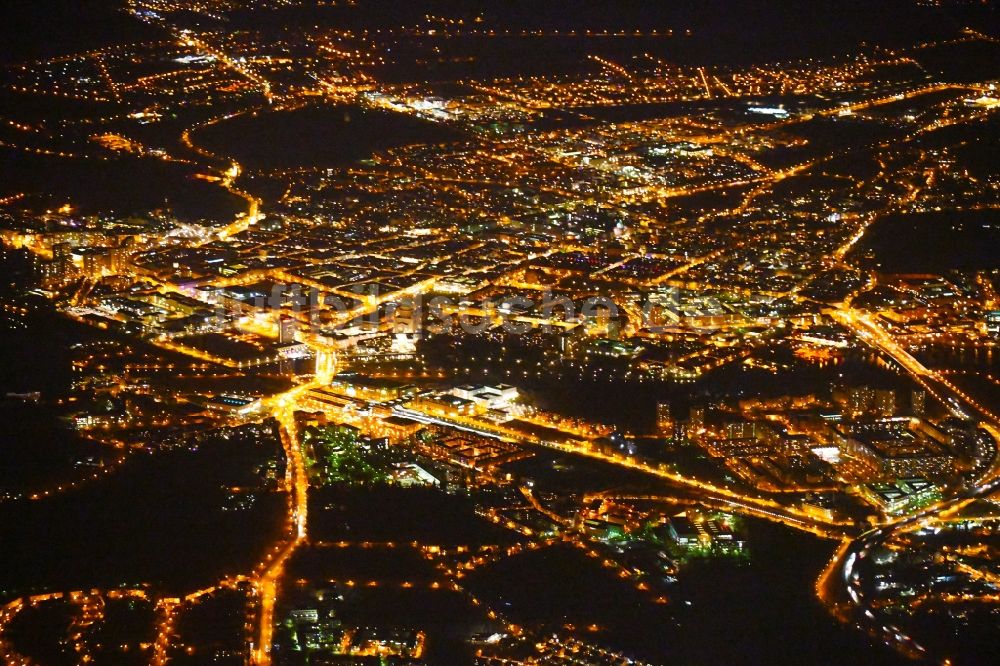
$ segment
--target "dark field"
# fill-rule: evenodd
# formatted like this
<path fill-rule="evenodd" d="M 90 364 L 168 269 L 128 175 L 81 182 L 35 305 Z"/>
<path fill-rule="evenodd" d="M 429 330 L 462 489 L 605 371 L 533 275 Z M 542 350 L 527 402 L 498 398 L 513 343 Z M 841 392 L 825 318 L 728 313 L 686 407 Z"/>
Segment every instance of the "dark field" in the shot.
<path fill-rule="evenodd" d="M 308 106 L 296 110 L 264 112 L 244 116 L 206 128 L 194 136 L 195 142 L 220 155 L 229 155 L 249 168 L 278 169 L 283 167 L 334 166 L 346 164 L 368 157 L 379 150 L 416 143 L 438 143 L 454 139 L 456 135 L 445 128 L 417 119 L 393 113 L 350 106 L 330 107 Z"/>
<path fill-rule="evenodd" d="M 986 270 L 1000 267 L 1000 210 L 958 213 L 952 212 L 933 213 L 885 218 L 874 225 L 862 241 L 857 252 L 864 252 L 870 264 L 884 272 L 903 273 L 939 273 L 954 270 Z"/>

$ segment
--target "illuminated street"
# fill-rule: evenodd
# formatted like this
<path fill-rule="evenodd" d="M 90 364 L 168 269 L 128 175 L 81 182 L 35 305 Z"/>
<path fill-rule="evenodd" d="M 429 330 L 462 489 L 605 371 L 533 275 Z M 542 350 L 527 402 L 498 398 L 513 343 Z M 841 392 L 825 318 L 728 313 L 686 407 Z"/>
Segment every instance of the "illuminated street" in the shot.
<path fill-rule="evenodd" d="M 104 664 L 299 666 L 330 663 L 443 665 L 770 663 L 988 664 L 1000 627 L 1000 90 L 998 3 L 961 0 L 578 2 L 222 0 L 57 0 L 0 8 L 0 200 L 0 530 L 0 662 L 14 666 Z"/>

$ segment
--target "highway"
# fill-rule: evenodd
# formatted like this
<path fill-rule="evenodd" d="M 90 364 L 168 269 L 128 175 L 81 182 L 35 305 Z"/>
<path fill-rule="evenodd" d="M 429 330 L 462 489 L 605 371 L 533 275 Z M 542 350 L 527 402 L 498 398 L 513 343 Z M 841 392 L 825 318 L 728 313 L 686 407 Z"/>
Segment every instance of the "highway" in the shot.
<path fill-rule="evenodd" d="M 882 525 L 866 532 L 852 542 L 846 538 L 816 583 L 817 595 L 833 614 L 844 620 L 855 620 L 867 627 L 872 635 L 881 636 L 888 645 L 913 658 L 927 659 L 926 649 L 898 628 L 880 621 L 870 600 L 866 595 L 856 565 L 874 549 L 890 542 L 906 532 L 927 527 L 978 498 L 987 497 L 1000 490 L 1000 456 L 995 455 L 992 464 L 979 478 L 971 481 L 969 487 L 914 514 L 887 521 Z M 917 382 L 932 394 L 955 415 L 966 420 L 975 420 L 1000 443 L 1000 421 L 991 411 L 957 388 L 939 373 L 926 367 L 900 345 L 866 313 L 842 307 L 829 313 L 834 319 L 854 332 L 861 340 L 889 356 Z"/>
<path fill-rule="evenodd" d="M 748 495 L 687 476 L 623 454 L 608 454 L 584 443 L 560 443 L 538 438 L 529 443 L 574 455 L 586 457 L 649 475 L 697 491 L 709 501 L 714 502 L 735 512 L 751 515 L 828 538 L 842 539 L 852 524 L 844 522 L 826 521 L 807 514 L 800 510 L 760 496 Z M 393 410 L 397 416 L 425 423 L 434 423 L 452 428 L 463 429 L 486 437 L 506 439 L 494 431 L 470 422 L 459 423 L 450 419 L 444 419 L 403 407 L 397 406 Z"/>
<path fill-rule="evenodd" d="M 1000 419 L 992 411 L 958 388 L 942 375 L 924 365 L 897 342 L 868 314 L 844 306 L 827 312 L 833 319 L 853 332 L 860 340 L 889 356 L 919 384 L 940 401 L 950 411 L 956 416 L 963 419 L 976 419 L 995 429 L 1000 429 Z"/>
<path fill-rule="evenodd" d="M 845 621 L 853 620 L 867 627 L 872 635 L 881 636 L 886 643 L 909 657 L 927 659 L 926 649 L 898 628 L 879 619 L 874 602 L 864 591 L 857 565 L 875 549 L 892 541 L 904 533 L 933 524 L 938 517 L 962 507 L 972 500 L 990 495 L 1000 490 L 1000 471 L 995 464 L 989 475 L 989 479 L 949 499 L 941 501 L 914 514 L 897 519 L 864 533 L 854 541 L 845 540 L 816 584 L 817 595 L 833 614 Z"/>

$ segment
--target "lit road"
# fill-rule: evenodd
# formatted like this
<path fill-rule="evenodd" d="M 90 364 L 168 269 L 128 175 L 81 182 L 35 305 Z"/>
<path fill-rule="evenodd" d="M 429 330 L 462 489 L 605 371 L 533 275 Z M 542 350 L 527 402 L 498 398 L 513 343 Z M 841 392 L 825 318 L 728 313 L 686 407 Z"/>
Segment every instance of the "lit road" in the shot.
<path fill-rule="evenodd" d="M 695 490 L 709 501 L 717 503 L 737 513 L 744 513 L 783 524 L 792 528 L 806 531 L 828 538 L 843 538 L 852 523 L 826 521 L 807 514 L 797 508 L 784 505 L 771 499 L 745 494 L 677 473 L 626 455 L 604 453 L 584 443 L 559 443 L 536 438 L 531 443 L 565 453 L 587 457 L 649 475 Z M 451 419 L 444 419 L 403 407 L 396 406 L 393 411 L 396 415 L 419 422 L 432 423 L 465 430 L 487 437 L 504 439 L 497 432 L 479 427 L 472 420 L 459 423 Z"/>
<path fill-rule="evenodd" d="M 966 393 L 962 391 L 939 373 L 926 367 L 896 341 L 869 314 L 843 307 L 827 312 L 832 318 L 853 332 L 863 342 L 881 351 L 891 358 L 912 376 L 915 381 L 931 393 L 955 415 L 964 419 L 976 418 L 983 421 L 990 427 L 1000 428 L 1000 419 L 987 408 Z"/>
<path fill-rule="evenodd" d="M 913 514 L 889 521 L 877 528 L 867 532 L 853 542 L 845 540 L 816 584 L 817 595 L 835 615 L 848 620 L 853 614 L 857 620 L 867 625 L 873 635 L 882 636 L 886 643 L 912 657 L 926 657 L 924 648 L 896 627 L 879 621 L 874 608 L 865 595 L 855 567 L 873 548 L 888 543 L 905 532 L 926 527 L 961 509 L 975 499 L 988 496 L 1000 489 L 1000 456 L 995 456 L 991 465 L 969 488 Z M 853 331 L 860 339 L 894 359 L 919 384 L 927 389 L 955 415 L 965 419 L 977 418 L 980 427 L 1000 443 L 1000 424 L 994 414 L 936 372 L 926 367 L 902 347 L 867 314 L 844 308 L 830 313 L 833 318 Z"/>
<path fill-rule="evenodd" d="M 285 393 L 271 399 L 268 404 L 280 428 L 280 437 L 287 461 L 285 485 L 289 492 L 289 541 L 278 547 L 254 582 L 258 603 L 258 631 L 252 654 L 252 663 L 263 666 L 271 663 L 271 646 L 273 641 L 274 613 L 279 586 L 287 561 L 307 537 L 308 499 L 309 481 L 300 447 L 295 414 L 299 398 L 308 391 L 329 381 L 336 372 L 336 356 L 317 349 L 317 379 L 312 382 L 298 386 Z"/>
<path fill-rule="evenodd" d="M 873 549 L 889 542 L 901 534 L 933 524 L 938 518 L 963 507 L 976 498 L 988 496 L 1000 490 L 1000 475 L 995 464 L 988 475 L 990 479 L 954 497 L 937 503 L 914 514 L 897 519 L 867 532 L 854 541 L 845 540 L 836 552 L 816 584 L 817 595 L 830 611 L 843 620 L 853 619 L 866 625 L 874 635 L 881 635 L 886 643 L 909 656 L 926 658 L 925 649 L 897 627 L 886 624 L 878 618 L 873 602 L 863 590 L 859 574 L 856 569 L 859 562 L 869 556 Z"/>
<path fill-rule="evenodd" d="M 530 120 L 522 120 L 521 109 L 554 109 L 584 116 L 573 108 L 587 108 L 589 100 L 602 100 L 599 105 L 614 108 L 617 90 L 633 86 L 641 96 L 660 83 L 673 85 L 672 81 L 644 80 L 622 65 L 593 54 L 587 57 L 596 62 L 607 76 L 606 86 L 588 76 L 585 88 L 594 88 L 595 96 L 576 95 L 561 82 L 549 83 L 543 77 L 529 87 L 498 82 L 497 87 L 467 84 L 486 95 L 489 116 L 476 115 L 479 103 L 457 98 L 429 114 L 427 107 L 440 106 L 425 98 L 425 93 L 377 82 L 361 71 L 358 59 L 341 50 L 337 31 L 319 40 L 324 55 L 307 59 L 314 71 L 297 71 L 297 57 L 273 59 L 264 33 L 247 38 L 227 34 L 223 27 L 198 35 L 193 29 L 170 25 L 175 3 L 129 2 L 132 13 L 142 21 L 155 23 L 170 35 L 169 51 L 177 60 L 213 63 L 204 73 L 196 72 L 178 88 L 165 86 L 171 78 L 193 70 L 162 71 L 135 80 L 144 101 L 166 91 L 180 93 L 168 106 L 165 98 L 149 106 L 151 113 L 134 114 L 136 119 L 161 115 L 155 108 L 200 108 L 203 90 L 212 94 L 204 99 L 232 99 L 222 104 L 223 115 L 200 120 L 182 132 L 179 145 L 191 160 L 176 160 L 206 169 L 196 176 L 239 198 L 246 204 L 235 220 L 213 221 L 214 226 L 178 223 L 163 238 L 145 240 L 122 261 L 130 266 L 121 276 L 140 278 L 160 291 L 189 295 L 188 282 L 209 282 L 216 289 L 241 284 L 243 286 L 265 279 L 306 286 L 322 293 L 328 285 L 313 275 L 301 276 L 295 272 L 301 257 L 306 264 L 334 256 L 352 260 L 376 251 L 375 246 L 388 250 L 377 265 L 405 262 L 392 269 L 398 280 L 383 280 L 395 288 L 390 292 L 359 296 L 360 305 L 350 312 L 318 313 L 331 315 L 321 321 L 338 330 L 362 311 L 379 314 L 376 309 L 389 300 L 432 293 L 446 281 L 427 267 L 437 263 L 457 266 L 456 271 L 476 267 L 468 272 L 477 275 L 489 270 L 503 276 L 508 266 L 521 266 L 526 259 L 579 250 L 591 254 L 589 243 L 579 236 L 550 243 L 540 238 L 531 242 L 532 248 L 494 251 L 490 235 L 495 228 L 505 233 L 502 244 L 509 245 L 506 235 L 524 235 L 523 212 L 553 213 L 583 220 L 591 215 L 584 208 L 622 216 L 620 242 L 626 251 L 606 265 L 587 274 L 610 284 L 628 284 L 640 290 L 683 282 L 685 290 L 713 292 L 723 287 L 734 296 L 789 298 L 803 304 L 809 300 L 798 294 L 812 275 L 784 283 L 753 276 L 767 262 L 767 271 L 756 275 L 770 275 L 777 264 L 766 253 L 777 250 L 808 261 L 802 264 L 822 267 L 851 268 L 844 263 L 869 226 L 888 213 L 909 213 L 931 204 L 939 194 L 933 186 L 935 175 L 960 169 L 947 169 L 937 151 L 900 150 L 910 140 L 939 128 L 980 119 L 999 105 L 993 87 L 931 83 L 924 76 L 908 85 L 920 87 L 889 94 L 881 87 L 881 79 L 866 77 L 856 88 L 851 68 L 869 71 L 869 64 L 811 70 L 805 76 L 788 70 L 788 78 L 803 87 L 802 98 L 831 99 L 823 94 L 833 92 L 833 100 L 845 99 L 814 113 L 787 113 L 777 115 L 788 118 L 771 124 L 715 122 L 699 113 L 669 122 L 635 122 L 623 134 L 618 128 L 605 132 L 596 121 L 584 133 L 553 131 L 545 138 L 536 133 L 501 133 L 492 140 L 455 139 L 460 152 L 428 146 L 413 154 L 406 150 L 377 151 L 369 166 L 333 170 L 303 166 L 301 178 L 281 169 L 267 177 L 275 182 L 289 179 L 282 205 L 305 203 L 301 220 L 291 214 L 281 225 L 288 233 L 246 234 L 264 220 L 263 203 L 253 192 L 260 187 L 260 171 L 245 174 L 239 163 L 198 146 L 192 140 L 194 132 L 257 110 L 288 110 L 313 103 L 312 98 L 321 92 L 328 103 L 349 102 L 427 119 L 435 115 L 440 122 L 479 130 L 485 118 L 499 127 L 515 123 L 530 126 Z M 990 496 L 1000 485 L 1000 459 L 986 469 L 977 468 L 978 477 L 946 491 L 946 498 L 914 515 L 889 520 L 866 532 L 867 526 L 814 514 L 798 501 L 802 488 L 786 485 L 787 496 L 755 489 L 736 481 L 731 484 L 714 475 L 715 483 L 677 472 L 673 467 L 595 444 L 599 435 L 582 428 L 559 427 L 563 437 L 546 439 L 547 435 L 523 434 L 516 427 L 481 419 L 428 412 L 406 405 L 392 407 L 393 413 L 419 423 L 435 423 L 453 429 L 557 452 L 555 456 L 582 457 L 642 475 L 665 494 L 617 498 L 631 500 L 669 500 L 666 493 L 677 490 L 685 501 L 774 522 L 837 541 L 839 546 L 816 584 L 817 596 L 842 617 L 861 617 L 875 635 L 913 656 L 921 656 L 923 649 L 894 626 L 879 622 L 875 603 L 866 597 L 857 564 L 863 561 L 873 549 L 893 542 L 904 533 L 956 517 L 956 512 L 978 498 Z M 244 581 L 253 586 L 256 611 L 245 630 L 249 659 L 258 666 L 271 664 L 277 601 L 291 559 L 308 540 L 309 480 L 295 417 L 298 409 L 309 409 L 307 392 L 330 384 L 338 369 L 337 356 L 326 346 L 323 333 L 312 332 L 306 325 L 298 332 L 298 342 L 305 343 L 316 355 L 316 369 L 311 381 L 263 401 L 262 413 L 252 417 L 273 416 L 287 463 L 282 492 L 286 492 L 287 516 L 275 541 L 250 576 Z M 767 166 L 772 149 L 796 149 L 796 128 L 820 118 L 848 115 L 887 106 L 887 119 L 894 114 L 893 105 L 910 106 L 905 101 L 935 94 L 919 105 L 934 104 L 937 94 L 950 100 L 936 120 L 926 122 L 935 106 L 913 115 L 911 132 L 901 122 L 897 129 L 908 137 L 884 144 L 862 146 L 873 153 L 882 170 L 869 179 L 865 170 L 830 168 L 836 175 L 821 172 L 820 166 L 862 150 L 850 140 L 847 147 L 779 169 Z M 956 416 L 971 421 L 1000 441 L 1000 418 L 952 382 L 949 376 L 926 366 L 892 333 L 896 328 L 883 324 L 879 316 L 853 308 L 849 299 L 825 313 L 863 343 L 890 360 Z M 888 200 L 887 209 L 872 212 L 838 214 L 833 220 L 844 224 L 830 235 L 824 229 L 821 243 L 813 243 L 811 222 L 805 222 L 813 209 L 796 202 L 787 218 L 761 220 L 761 213 L 785 202 L 786 191 L 778 182 L 813 175 L 841 183 L 842 178 L 856 187 L 841 202 L 839 184 L 822 197 L 823 211 L 866 210 L 854 207 L 868 194 L 873 205 Z M 453 249 L 424 252 L 416 250 L 424 241 L 452 236 L 450 229 L 412 228 L 407 201 L 448 213 L 443 218 L 483 216 L 483 234 L 475 245 L 452 256 Z M 780 79 L 762 69 L 741 76 L 750 83 L 701 67 L 688 70 L 697 90 L 693 99 L 747 99 L 751 107 L 766 96 L 758 89 Z M 711 343 L 685 352 L 671 362 L 682 377 L 694 376 L 751 354 L 757 344 L 749 335 L 739 341 L 727 335 L 711 336 Z M 185 604 L 212 593 L 214 587 L 188 595 L 183 600 L 163 600 L 156 606 L 158 613 L 156 641 L 152 644 L 152 664 L 166 664 L 174 647 L 175 619 Z M 184 337 L 164 334 L 149 341 L 165 349 L 202 363 L 205 368 L 215 364 L 242 374 L 243 370 L 276 362 L 280 354 L 240 362 L 184 345 Z M 105 286 L 98 287 L 99 278 L 83 280 L 73 295 L 69 313 L 81 320 L 104 321 L 90 316 L 110 311 L 117 322 L 128 318 L 117 310 L 101 304 Z M 84 71 L 93 71 L 105 82 L 109 96 L 102 101 L 115 101 L 113 107 L 131 108 L 128 88 L 117 80 L 127 70 L 125 58 L 99 56 Z M 371 236 L 377 243 L 340 244 L 336 234 L 356 219 L 367 221 L 365 213 L 377 206 L 403 212 Z M 330 194 L 339 195 L 360 188 L 365 195 L 344 206 L 345 215 L 310 215 L 312 190 L 301 189 L 319 176 Z M 521 314 L 498 316 L 494 311 L 464 304 L 444 309 L 443 314 L 571 328 L 576 324 Z M 262 339 L 275 338 L 280 325 L 277 322 L 279 306 L 232 327 Z M 52 260 L 54 246 L 44 234 L 19 234 L 17 242 L 40 256 Z M 628 334 L 656 339 L 658 333 L 642 331 L 645 314 L 633 303 L 621 304 L 628 317 Z M 519 269 L 503 279 L 490 279 L 490 288 L 533 289 L 535 280 Z M 665 262 L 662 271 L 645 276 L 640 264 L 635 278 L 617 276 L 634 258 Z M 297 238 L 326 226 L 335 243 L 315 253 Z M 635 150 L 649 141 L 660 145 L 676 144 L 658 159 L 670 168 L 652 167 L 653 161 Z M 521 490 L 528 504 L 557 524 L 569 522 L 545 506 L 529 487 Z M 669 233 L 657 234 L 649 253 L 645 241 L 650 231 L 663 227 L 667 217 L 679 211 L 677 242 L 672 228 Z M 720 235 L 703 229 L 738 221 L 754 231 Z M 146 150 L 139 144 L 109 134 L 108 148 Z M 171 272 L 165 251 L 202 249 L 189 254 L 191 267 L 186 259 L 175 262 Z M 30 135 L 36 128 L 11 122 L 3 129 L 15 136 Z M 90 621 L 97 602 L 82 593 L 83 621 Z M 350 416 L 375 427 L 385 410 Z M 77 156 L 30 145 L 18 148 L 41 155 Z M 0 208 L 19 202 L 25 194 L 0 193 Z M 7 616 L 12 616 L 20 606 L 0 607 L 0 639 Z M 702 199 L 692 195 L 722 193 L 725 206 L 735 206 L 731 211 L 716 207 L 715 196 Z M 675 101 L 688 101 L 687 84 L 678 81 Z M 958 94 L 973 90 L 984 94 L 983 101 L 962 100 Z M 196 259 L 230 246 L 224 254 L 238 259 Z M 262 246 L 264 262 L 252 261 L 252 244 Z M 544 428 L 550 424 L 529 414 L 519 418 Z M 528 536 L 534 536 L 527 526 L 515 525 L 513 521 L 502 522 Z M 306 73 L 319 88 L 293 83 Z M 697 243 L 688 257 L 688 238 L 713 241 Z M 99 125 L 119 126 L 121 119 L 101 119 Z M 458 367 L 449 378 L 444 369 L 440 380 L 462 378 Z M 985 107 L 974 115 L 966 110 L 970 102 Z M 241 177 L 250 176 L 258 186 L 240 185 Z M 900 90 L 902 82 L 891 78 L 891 91 Z M 681 139 L 699 150 L 679 149 Z M 695 214 L 699 231 L 688 234 Z M 89 86 L 60 92 L 82 94 Z M 783 240 L 786 230 L 794 232 L 794 240 Z M 920 65 L 906 58 L 894 64 Z M 308 324 L 305 313 L 292 317 Z M 805 205 L 815 201 L 803 192 Z M 768 334 L 759 338 L 762 345 L 771 339 Z M 130 427 L 146 426 L 136 418 Z M 212 265 L 213 269 L 199 269 L 195 264 Z M 0 662 L 4 660 L 2 640 L 0 640 Z M 272 347 L 254 344 L 261 352 Z M 546 100 L 534 94 L 544 89 Z M 669 200 L 691 197 L 694 202 Z M 242 233 L 248 242 L 235 242 Z M 197 9 L 214 18 L 204 6 Z M 265 77 L 275 71 L 273 83 Z M 675 79 L 672 73 L 655 75 Z M 503 209 L 491 204 L 503 200 Z M 148 259 L 136 254 L 149 251 Z M 987 299 L 997 300 L 994 290 Z M 846 100 L 867 97 L 849 104 Z M 58 67 L 75 72 L 76 67 Z"/>
<path fill-rule="evenodd" d="M 698 493 L 689 498 L 670 495 L 638 495 L 598 494 L 585 496 L 584 501 L 592 499 L 606 499 L 620 501 L 644 501 L 674 503 L 690 503 L 709 507 L 726 512 L 759 518 L 811 533 L 823 538 L 849 540 L 850 525 L 845 524 L 839 527 L 832 527 L 818 521 L 809 519 L 803 516 L 793 515 L 789 511 L 782 509 L 771 510 L 740 500 L 708 493 Z"/>
<path fill-rule="evenodd" d="M 242 167 L 234 161 L 230 168 L 226 171 L 225 176 L 219 184 L 224 189 L 232 194 L 245 200 L 249 206 L 247 212 L 225 227 L 218 232 L 218 237 L 224 240 L 249 229 L 262 220 L 264 216 L 261 210 L 261 200 L 246 192 L 237 188 L 234 183 L 240 176 L 242 172 Z"/>
<path fill-rule="evenodd" d="M 290 539 L 283 546 L 279 545 L 264 569 L 256 578 L 254 582 L 258 603 L 258 633 L 252 656 L 253 663 L 259 665 L 271 664 L 271 647 L 273 640 L 274 612 L 279 583 L 287 561 L 307 536 L 308 488 L 308 479 L 298 443 L 298 433 L 295 421 L 295 404 L 299 395 L 314 385 L 305 384 L 275 398 L 272 414 L 279 424 L 281 442 L 286 455 L 286 487 L 289 491 L 290 521 Z"/>

